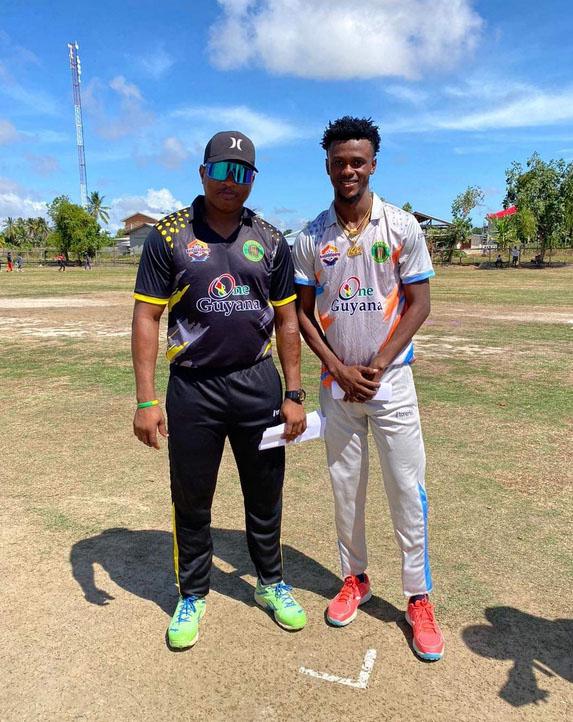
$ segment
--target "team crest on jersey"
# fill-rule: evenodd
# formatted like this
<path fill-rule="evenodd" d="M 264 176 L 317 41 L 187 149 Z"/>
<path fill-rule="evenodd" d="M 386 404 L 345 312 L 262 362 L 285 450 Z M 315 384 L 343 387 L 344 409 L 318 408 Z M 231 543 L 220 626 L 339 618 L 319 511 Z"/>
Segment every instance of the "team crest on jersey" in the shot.
<path fill-rule="evenodd" d="M 243 245 L 242 251 L 245 257 L 250 261 L 254 262 L 258 262 L 262 260 L 264 256 L 264 250 L 262 245 L 258 241 L 254 240 L 247 240 Z"/>
<path fill-rule="evenodd" d="M 373 258 L 376 263 L 381 264 L 385 263 L 390 257 L 390 249 L 387 243 L 383 241 L 378 242 L 374 243 L 371 249 L 371 254 Z"/>
<path fill-rule="evenodd" d="M 200 240 L 195 240 L 187 243 L 186 253 L 190 258 L 192 262 L 204 262 L 209 258 L 210 254 L 210 250 L 208 244 Z"/>
<path fill-rule="evenodd" d="M 340 252 L 338 248 L 333 244 L 330 243 L 320 250 L 320 259 L 322 263 L 326 266 L 330 267 L 334 266 L 340 257 Z"/>

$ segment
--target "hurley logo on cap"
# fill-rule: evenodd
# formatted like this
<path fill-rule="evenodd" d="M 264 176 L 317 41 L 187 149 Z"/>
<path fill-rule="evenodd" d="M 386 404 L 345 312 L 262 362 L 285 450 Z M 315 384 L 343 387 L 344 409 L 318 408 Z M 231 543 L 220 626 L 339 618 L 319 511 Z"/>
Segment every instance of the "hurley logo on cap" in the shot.
<path fill-rule="evenodd" d="M 239 131 L 224 131 L 216 134 L 209 141 L 205 149 L 204 159 L 204 163 L 213 163 L 221 161 L 239 161 L 256 171 L 255 162 L 255 148 L 253 143 L 249 138 Z"/>

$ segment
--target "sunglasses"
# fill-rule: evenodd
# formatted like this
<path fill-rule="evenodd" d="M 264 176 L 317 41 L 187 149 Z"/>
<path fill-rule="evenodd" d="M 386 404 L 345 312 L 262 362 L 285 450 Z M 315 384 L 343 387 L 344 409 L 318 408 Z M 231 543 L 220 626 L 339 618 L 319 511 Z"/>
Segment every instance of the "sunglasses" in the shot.
<path fill-rule="evenodd" d="M 207 177 L 213 180 L 220 181 L 225 181 L 228 177 L 230 173 L 233 176 L 234 182 L 238 184 L 251 184 L 255 176 L 255 171 L 238 162 L 228 161 L 221 161 L 219 162 L 210 162 L 205 165 Z"/>

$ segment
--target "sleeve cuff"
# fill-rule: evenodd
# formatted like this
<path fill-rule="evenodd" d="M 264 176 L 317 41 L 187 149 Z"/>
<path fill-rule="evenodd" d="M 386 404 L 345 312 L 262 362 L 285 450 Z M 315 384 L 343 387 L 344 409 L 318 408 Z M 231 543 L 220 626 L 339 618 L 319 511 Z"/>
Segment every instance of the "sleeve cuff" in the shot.
<path fill-rule="evenodd" d="M 295 284 L 309 286 L 316 286 L 316 281 L 312 280 L 298 276 L 295 276 Z"/>
<path fill-rule="evenodd" d="M 273 307 L 279 307 L 287 304 L 292 302 L 296 300 L 296 294 L 294 294 L 284 299 L 275 301 L 276 300 L 271 300 L 271 303 Z"/>
<path fill-rule="evenodd" d="M 134 293 L 133 295 L 134 299 L 140 301 L 156 305 L 167 305 L 170 299 L 162 299 L 144 295 L 139 293 Z"/>
<path fill-rule="evenodd" d="M 432 270 L 421 273 L 407 277 L 401 279 L 402 283 L 407 285 L 429 279 L 435 276 L 435 272 Z"/>

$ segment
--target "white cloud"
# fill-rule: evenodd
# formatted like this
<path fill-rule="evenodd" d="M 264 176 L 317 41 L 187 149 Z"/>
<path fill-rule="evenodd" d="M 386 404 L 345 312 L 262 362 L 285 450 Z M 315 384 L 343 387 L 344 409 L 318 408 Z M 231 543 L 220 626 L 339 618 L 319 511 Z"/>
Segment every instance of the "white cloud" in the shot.
<path fill-rule="evenodd" d="M 96 133 L 107 140 L 115 140 L 128 136 L 132 136 L 151 124 L 154 120 L 153 114 L 146 109 L 145 101 L 139 89 L 135 84 L 128 82 L 124 76 L 120 75 L 113 78 L 107 86 L 98 78 L 93 78 L 86 86 L 83 92 L 83 105 L 87 113 L 94 119 Z M 109 92 L 109 88 L 113 90 L 113 94 Z"/>
<path fill-rule="evenodd" d="M 33 65 L 41 65 L 37 55 L 28 49 L 14 42 L 8 34 L 4 31 L 0 30 L 0 53 L 6 57 L 8 57 L 14 62 L 24 65 L 32 64 Z"/>
<path fill-rule="evenodd" d="M 412 104 L 416 106 L 425 104 L 429 97 L 429 93 L 419 88 L 394 85 L 384 87 L 384 92 L 400 101 Z"/>
<path fill-rule="evenodd" d="M 19 194 L 24 192 L 23 188 L 20 184 L 13 180 L 5 177 L 0 177 L 0 193 L 14 192 Z"/>
<path fill-rule="evenodd" d="M 148 189 L 144 195 L 140 195 L 124 196 L 112 199 L 109 212 L 110 218 L 109 228 L 114 231 L 122 226 L 122 219 L 134 213 L 139 212 L 148 213 L 159 218 L 163 215 L 180 208 L 184 206 L 183 202 L 175 198 L 169 189 L 165 188 L 159 189 Z"/>
<path fill-rule="evenodd" d="M 387 133 L 440 131 L 491 131 L 497 129 L 532 128 L 557 125 L 573 120 L 573 86 L 556 91 L 549 91 L 523 84 L 506 83 L 504 87 L 496 88 L 495 84 L 490 83 L 483 86 L 481 95 L 478 87 L 471 85 L 466 87 L 467 92 L 455 96 L 456 101 L 449 103 L 446 111 L 408 116 L 395 121 L 382 123 L 382 129 Z M 452 97 L 452 89 L 448 87 L 445 91 L 446 96 Z"/>
<path fill-rule="evenodd" d="M 14 181 L 7 178 L 0 178 L 0 222 L 2 222 L 8 217 L 35 217 L 40 216 L 47 217 L 47 210 L 45 201 L 39 200 L 37 194 L 24 188 Z"/>
<path fill-rule="evenodd" d="M 19 140 L 21 136 L 18 132 L 13 124 L 7 120 L 3 119 L 0 119 L 0 145 L 9 143 L 15 141 Z"/>
<path fill-rule="evenodd" d="M 110 87 L 125 99 L 133 99 L 141 101 L 142 97 L 140 90 L 135 84 L 129 83 L 123 75 L 120 75 L 113 78 L 109 83 Z"/>
<path fill-rule="evenodd" d="M 131 60 L 139 71 L 157 81 L 166 74 L 174 64 L 174 58 L 160 45 L 154 49 L 148 48 L 147 53 L 142 56 L 131 56 Z"/>
<path fill-rule="evenodd" d="M 467 0 L 362 0 L 358 8 L 344 0 L 218 0 L 224 15 L 211 27 L 209 46 L 211 61 L 219 69 L 230 70 L 248 64 L 258 65 L 273 73 L 320 79 L 369 78 L 387 76 L 410 78 L 420 77 L 427 70 L 439 70 L 453 67 L 476 46 L 483 22 Z"/>
<path fill-rule="evenodd" d="M 183 108 L 172 113 L 173 117 L 185 118 L 194 120 L 195 124 L 201 124 L 201 141 L 204 145 L 212 135 L 220 130 L 231 129 L 239 130 L 251 138 L 257 148 L 274 145 L 293 140 L 305 136 L 305 132 L 285 121 L 256 112 L 245 106 L 203 106 Z"/>
<path fill-rule="evenodd" d="M 562 91 L 550 92 L 534 89 L 528 89 L 522 97 L 501 103 L 498 107 L 491 108 L 455 117 L 443 119 L 439 121 L 438 127 L 448 130 L 485 130 L 499 128 L 533 127 L 556 124 L 573 120 L 573 87 Z"/>
<path fill-rule="evenodd" d="M 0 94 L 8 98 L 13 102 L 25 109 L 28 113 L 55 116 L 59 114 L 58 105 L 55 99 L 48 93 L 37 88 L 25 88 L 21 83 L 16 80 L 8 70 L 5 63 L 0 61 Z"/>
<path fill-rule="evenodd" d="M 174 136 L 170 136 L 163 141 L 163 150 L 158 159 L 160 163 L 169 169 L 178 169 L 184 161 L 190 156 L 189 152 L 181 140 Z"/>

